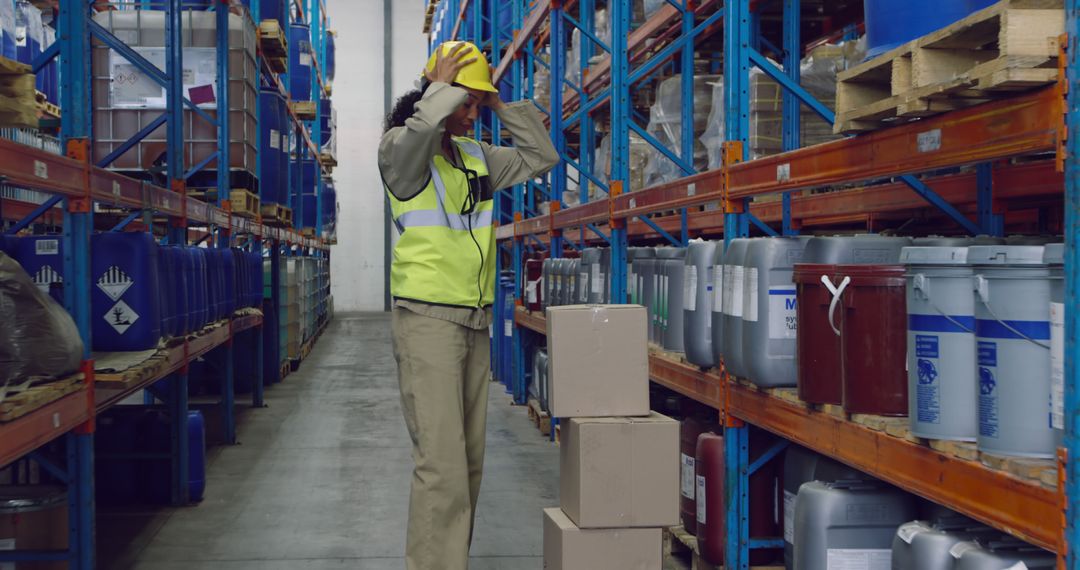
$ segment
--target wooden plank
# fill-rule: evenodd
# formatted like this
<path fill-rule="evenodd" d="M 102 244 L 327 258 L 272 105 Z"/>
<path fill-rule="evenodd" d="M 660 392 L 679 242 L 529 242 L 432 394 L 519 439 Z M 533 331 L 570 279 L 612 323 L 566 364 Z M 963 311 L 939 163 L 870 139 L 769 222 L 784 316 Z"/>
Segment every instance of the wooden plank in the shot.
<path fill-rule="evenodd" d="M 0 422 L 8 422 L 24 416 L 64 397 L 85 388 L 84 377 L 81 373 L 67 378 L 34 386 L 18 393 L 7 397 L 0 404 Z"/>

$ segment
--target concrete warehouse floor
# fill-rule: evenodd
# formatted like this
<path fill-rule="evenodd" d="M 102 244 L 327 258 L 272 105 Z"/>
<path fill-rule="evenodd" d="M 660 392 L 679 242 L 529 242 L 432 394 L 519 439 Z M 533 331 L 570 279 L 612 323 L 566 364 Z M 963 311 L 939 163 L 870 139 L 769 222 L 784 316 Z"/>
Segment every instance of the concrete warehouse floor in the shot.
<path fill-rule="evenodd" d="M 99 568 L 175 569 L 272 570 L 321 569 L 402 570 L 411 470 L 410 443 L 401 413 L 389 331 L 389 314 L 338 314 L 300 369 L 266 392 L 267 409 L 251 410 L 246 405 L 237 417 L 239 445 L 210 449 L 206 497 L 200 505 L 179 509 L 109 511 L 98 514 Z M 556 446 L 540 436 L 522 407 L 512 407 L 500 384 L 491 385 L 485 476 L 473 545 L 471 570 L 542 569 L 542 508 L 558 505 L 558 454 Z"/>

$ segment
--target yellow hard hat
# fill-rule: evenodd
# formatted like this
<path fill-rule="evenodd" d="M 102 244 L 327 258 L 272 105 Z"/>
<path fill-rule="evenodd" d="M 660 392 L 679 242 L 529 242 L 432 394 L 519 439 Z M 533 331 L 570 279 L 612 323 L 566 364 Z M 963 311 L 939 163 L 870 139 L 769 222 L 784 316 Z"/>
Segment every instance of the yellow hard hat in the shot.
<path fill-rule="evenodd" d="M 468 88 L 489 92 L 498 92 L 491 82 L 491 73 L 489 63 L 484 54 L 473 43 L 458 41 L 450 41 L 442 43 L 437 49 L 441 50 L 443 57 L 448 56 L 454 47 L 460 44 L 464 44 L 465 48 L 459 51 L 458 55 L 464 54 L 462 59 L 467 60 L 475 57 L 476 61 L 466 65 L 460 69 L 454 82 Z M 431 72 L 435 67 L 437 50 L 429 57 L 426 67 L 426 71 Z"/>

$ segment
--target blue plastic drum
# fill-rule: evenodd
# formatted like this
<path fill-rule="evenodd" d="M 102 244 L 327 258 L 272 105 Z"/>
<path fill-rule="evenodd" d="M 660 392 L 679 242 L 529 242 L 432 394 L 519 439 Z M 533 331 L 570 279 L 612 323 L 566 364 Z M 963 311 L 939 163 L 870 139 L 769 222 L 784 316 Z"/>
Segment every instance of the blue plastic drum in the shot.
<path fill-rule="evenodd" d="M 156 347 L 161 335 L 161 312 L 159 290 L 158 246 L 152 235 L 145 232 L 109 232 L 91 235 L 91 315 L 93 351 L 140 351 Z"/>
<path fill-rule="evenodd" d="M 309 26 L 302 24 L 291 24 L 288 38 L 289 60 L 289 88 L 291 99 L 295 101 L 312 101 L 312 78 L 313 56 Z"/>

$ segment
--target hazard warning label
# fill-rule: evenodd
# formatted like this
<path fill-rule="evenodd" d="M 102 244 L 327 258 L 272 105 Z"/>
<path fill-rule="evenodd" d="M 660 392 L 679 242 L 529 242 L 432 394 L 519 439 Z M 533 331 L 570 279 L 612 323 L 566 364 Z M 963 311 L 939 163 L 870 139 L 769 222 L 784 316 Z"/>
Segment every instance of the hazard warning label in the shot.
<path fill-rule="evenodd" d="M 118 301 L 103 317 L 107 323 L 116 330 L 118 334 L 122 335 L 139 319 L 139 315 L 128 305 L 123 301 Z"/>
<path fill-rule="evenodd" d="M 63 281 L 61 274 L 48 265 L 43 266 L 33 275 L 32 280 L 37 287 L 44 293 L 49 293 L 52 283 L 62 283 Z"/>
<path fill-rule="evenodd" d="M 97 287 L 114 301 L 118 301 L 123 294 L 132 286 L 134 282 L 126 273 L 116 266 L 112 266 L 102 274 L 102 275 L 97 281 Z"/>

